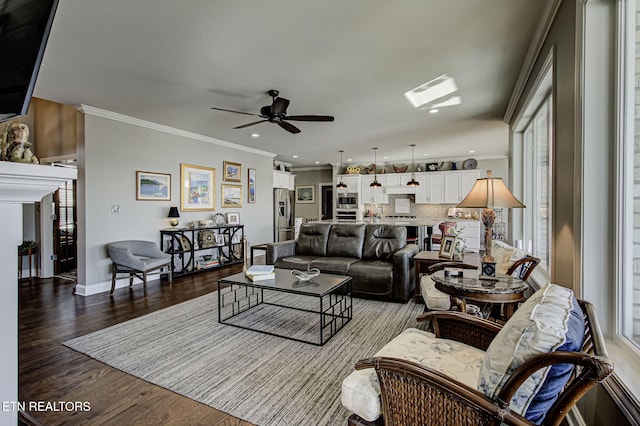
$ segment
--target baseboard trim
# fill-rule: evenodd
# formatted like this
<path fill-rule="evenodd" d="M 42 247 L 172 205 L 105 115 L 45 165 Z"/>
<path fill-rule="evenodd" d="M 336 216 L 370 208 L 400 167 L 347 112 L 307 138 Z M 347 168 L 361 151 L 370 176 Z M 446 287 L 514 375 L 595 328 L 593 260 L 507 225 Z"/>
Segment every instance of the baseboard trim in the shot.
<path fill-rule="evenodd" d="M 110 292 L 111 288 L 111 281 L 107 281 L 89 285 L 77 284 L 75 288 L 75 294 L 79 296 L 88 296 L 96 294 Z M 122 288 L 129 287 L 129 279 L 130 278 L 126 277 L 121 279 L 116 280 L 116 290 Z M 133 286 L 142 285 L 142 280 L 134 277 Z M 156 276 L 155 279 L 148 279 L 148 284 L 160 280 L 160 276 Z"/>
<path fill-rule="evenodd" d="M 640 405 L 629 390 L 615 373 L 610 376 L 602 384 L 604 388 L 631 425 L 640 426 Z"/>

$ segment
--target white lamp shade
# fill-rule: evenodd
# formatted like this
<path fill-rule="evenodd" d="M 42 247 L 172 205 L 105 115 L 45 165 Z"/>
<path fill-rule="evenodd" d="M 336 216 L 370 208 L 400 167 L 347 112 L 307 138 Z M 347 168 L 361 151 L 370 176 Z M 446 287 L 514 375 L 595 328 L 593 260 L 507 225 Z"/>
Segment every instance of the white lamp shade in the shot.
<path fill-rule="evenodd" d="M 513 196 L 501 178 L 496 178 L 489 177 L 478 179 L 468 194 L 457 206 L 463 208 L 492 208 L 496 207 L 501 208 L 523 208 L 526 206 Z"/>

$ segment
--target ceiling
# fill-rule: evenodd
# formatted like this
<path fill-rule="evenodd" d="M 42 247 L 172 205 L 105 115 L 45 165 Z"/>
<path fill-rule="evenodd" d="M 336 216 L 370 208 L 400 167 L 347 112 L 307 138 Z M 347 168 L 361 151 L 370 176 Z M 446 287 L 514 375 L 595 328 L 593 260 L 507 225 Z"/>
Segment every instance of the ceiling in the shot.
<path fill-rule="evenodd" d="M 393 163 L 412 159 L 410 144 L 415 144 L 415 162 L 435 159 L 504 157 L 508 151 L 508 130 L 502 120 L 519 72 L 547 2 L 535 0 L 402 0 L 398 1 L 350 0 L 299 1 L 289 0 L 183 0 L 61 0 L 34 93 L 37 97 L 72 105 L 83 104 L 277 154 L 276 159 L 300 167 L 339 162 L 342 148 L 345 163 L 372 164 L 376 146 L 378 162 Z M 217 107 L 258 114 L 261 106 L 271 104 L 267 89 L 278 89 L 281 96 L 291 100 L 287 115 L 311 114 L 334 115 L 334 123 L 293 122 L 303 131 L 294 136 L 271 122 L 236 130 L 232 128 L 260 118 L 210 109 Z M 446 73 L 456 80 L 463 104 L 442 109 L 436 114 L 413 108 L 403 95 L 406 91 Z"/>

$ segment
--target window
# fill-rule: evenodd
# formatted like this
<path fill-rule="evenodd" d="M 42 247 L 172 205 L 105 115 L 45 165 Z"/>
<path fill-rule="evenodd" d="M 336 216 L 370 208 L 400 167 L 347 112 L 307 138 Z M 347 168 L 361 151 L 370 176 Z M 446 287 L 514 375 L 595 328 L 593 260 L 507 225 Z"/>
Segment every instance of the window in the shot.
<path fill-rule="evenodd" d="M 521 199 L 527 208 L 521 210 L 521 222 L 514 222 L 514 243 L 533 255 L 541 259 L 540 266 L 550 273 L 551 242 L 552 232 L 551 228 L 552 170 L 551 158 L 552 146 L 552 99 L 552 69 L 553 57 L 549 55 L 542 74 L 536 84 L 537 88 L 514 126 L 514 167 L 521 173 L 514 182 L 514 189 L 521 190 Z"/>
<path fill-rule="evenodd" d="M 550 212 L 551 208 L 551 167 L 550 154 L 551 146 L 551 96 L 549 93 L 544 99 L 533 116 L 525 126 L 523 138 L 523 201 L 525 205 L 522 235 L 525 242 L 524 249 L 541 259 L 540 265 L 548 271 L 550 266 L 551 224 Z"/>
<path fill-rule="evenodd" d="M 617 324 L 619 338 L 636 350 L 640 350 L 640 70 L 636 65 L 640 58 L 640 40 L 636 35 L 640 28 L 639 19 L 640 9 L 634 0 L 627 2 L 625 30 L 626 45 L 624 48 L 625 58 L 621 72 L 623 108 L 622 109 L 623 121 L 627 130 L 622 136 L 618 159 L 620 197 L 617 203 L 621 212 L 621 229 L 618 233 L 620 240 L 621 258 L 619 276 Z M 630 229 L 634 232 L 624 232 Z"/>

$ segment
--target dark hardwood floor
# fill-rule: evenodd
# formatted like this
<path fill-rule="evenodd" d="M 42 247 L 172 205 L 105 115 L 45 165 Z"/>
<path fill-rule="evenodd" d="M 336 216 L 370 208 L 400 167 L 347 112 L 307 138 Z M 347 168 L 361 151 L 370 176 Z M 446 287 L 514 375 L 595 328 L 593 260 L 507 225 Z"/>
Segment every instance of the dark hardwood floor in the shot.
<path fill-rule="evenodd" d="M 103 293 L 86 297 L 72 295 L 74 282 L 58 278 L 46 279 L 24 279 L 19 282 L 19 400 L 23 402 L 36 401 L 52 402 L 65 401 L 90 403 L 90 411 L 64 412 L 57 411 L 42 412 L 26 410 L 27 417 L 42 425 L 81 424 L 100 425 L 249 425 L 251 424 L 105 365 L 61 345 L 64 341 L 204 295 L 215 290 L 218 278 L 242 271 L 242 264 L 217 271 L 206 272 L 176 279 L 171 287 L 166 280 L 150 282 L 147 287 L 148 298 L 144 299 L 142 285 L 116 290 L 113 297 Z"/>

